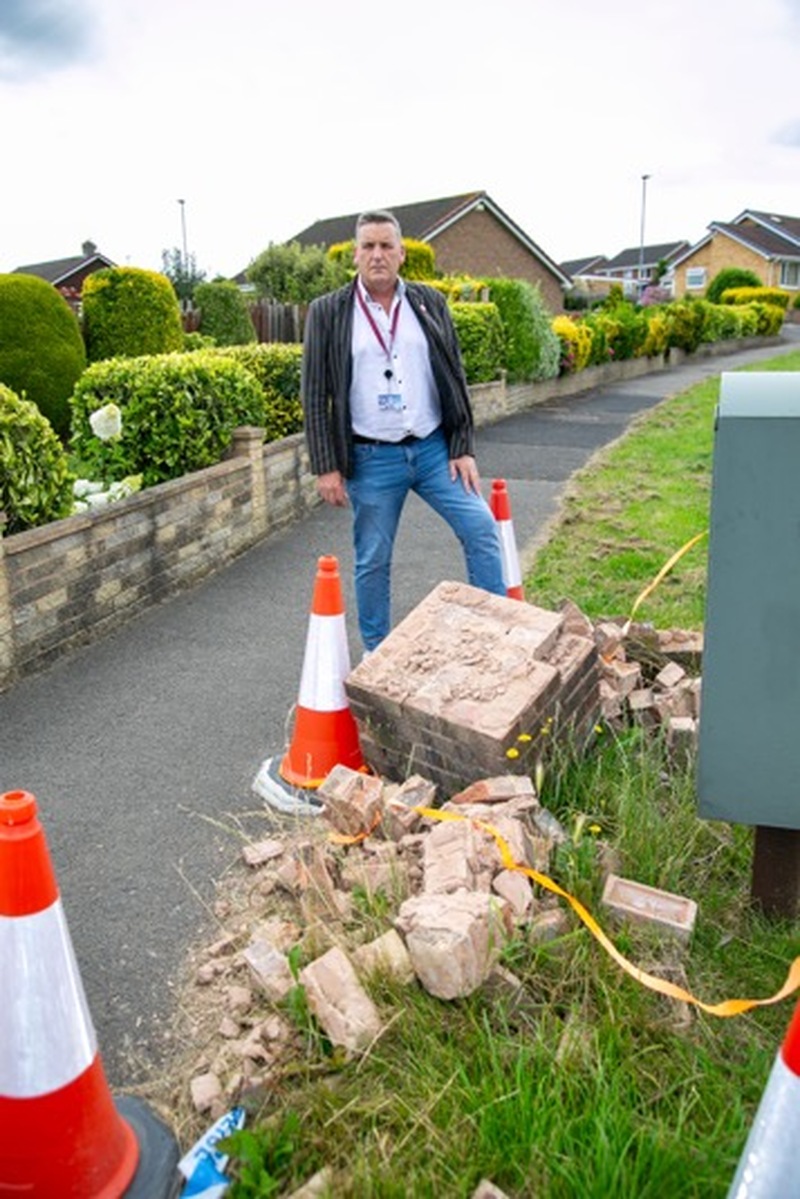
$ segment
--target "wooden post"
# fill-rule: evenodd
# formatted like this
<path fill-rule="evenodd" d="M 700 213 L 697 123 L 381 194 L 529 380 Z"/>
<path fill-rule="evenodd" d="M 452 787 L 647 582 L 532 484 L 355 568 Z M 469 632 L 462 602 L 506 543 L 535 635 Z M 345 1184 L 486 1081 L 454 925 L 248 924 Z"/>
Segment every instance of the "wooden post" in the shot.
<path fill-rule="evenodd" d="M 800 896 L 800 830 L 762 826 L 755 827 L 751 890 L 751 900 L 765 915 L 793 919 L 798 915 Z"/>

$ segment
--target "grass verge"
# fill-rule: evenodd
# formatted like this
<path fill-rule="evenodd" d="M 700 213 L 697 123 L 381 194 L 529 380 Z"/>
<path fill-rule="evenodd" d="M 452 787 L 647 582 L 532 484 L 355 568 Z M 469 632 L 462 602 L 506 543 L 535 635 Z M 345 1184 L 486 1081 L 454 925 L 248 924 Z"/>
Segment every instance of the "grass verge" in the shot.
<path fill-rule="evenodd" d="M 622 973 L 571 913 L 572 931 L 550 944 L 535 946 L 521 932 L 505 951 L 505 963 L 524 984 L 523 997 L 484 992 L 445 1005 L 421 991 L 376 979 L 371 991 L 385 1017 L 386 1032 L 363 1058 L 345 1063 L 309 1028 L 307 1058 L 282 1078 L 234 1144 L 232 1199 L 287 1194 L 322 1165 L 332 1169 L 336 1182 L 331 1193 L 349 1199 L 470 1196 L 481 1178 L 489 1178 L 509 1195 L 554 1199 L 651 1199 L 725 1196 L 792 1007 L 782 1004 L 726 1021 L 663 999 Z M 641 929 L 614 933 L 616 945 L 639 966 L 686 982 L 702 1000 L 767 996 L 777 991 L 798 948 L 795 926 L 763 919 L 748 906 L 751 837 L 747 829 L 697 820 L 692 769 L 670 766 L 660 737 L 634 728 L 600 733 L 595 751 L 579 759 L 565 752 L 549 761 L 541 797 L 571 834 L 554 859 L 552 874 L 594 911 L 598 911 L 601 854 L 611 848 L 624 875 L 698 899 L 701 911 L 690 948 L 679 950 Z M 626 613 L 666 560 L 708 522 L 713 421 L 719 382 L 709 381 L 662 404 L 576 478 L 559 526 L 537 558 L 527 582 L 528 595 L 546 608 L 571 598 L 593 617 Z M 702 627 L 706 544 L 700 543 L 672 572 L 638 615 L 658 626 Z M 757 369 L 800 369 L 800 352 L 759 364 Z"/>

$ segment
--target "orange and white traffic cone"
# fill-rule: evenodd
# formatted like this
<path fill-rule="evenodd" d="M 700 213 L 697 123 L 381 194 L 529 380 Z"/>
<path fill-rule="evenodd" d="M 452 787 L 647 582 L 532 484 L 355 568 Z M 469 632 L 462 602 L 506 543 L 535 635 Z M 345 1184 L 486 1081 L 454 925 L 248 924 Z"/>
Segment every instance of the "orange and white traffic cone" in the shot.
<path fill-rule="evenodd" d="M 492 485 L 490 507 L 497 523 L 500 538 L 504 578 L 507 596 L 515 599 L 524 600 L 524 593 L 511 513 L 511 506 L 506 483 L 504 479 L 494 479 Z"/>
<path fill-rule="evenodd" d="M 776 1057 L 728 1195 L 728 1199 L 797 1199 L 800 1195 L 800 1173 L 797 1166 L 797 1147 L 800 1142 L 800 1003 L 798 1003 L 782 1046 Z"/>
<path fill-rule="evenodd" d="M 337 559 L 332 556 L 319 557 L 292 740 L 281 761 L 271 757 L 263 763 L 252 788 L 269 803 L 285 811 L 306 813 L 319 811 L 321 807 L 313 795 L 333 768 L 340 764 L 357 771 L 364 768 L 357 727 L 346 697 L 344 682 L 351 669 L 345 619 L 345 611 Z"/>
<path fill-rule="evenodd" d="M 0 1090 L 0 1196 L 24 1195 L 36 1199 L 114 1199 L 124 1195 L 174 1196 L 178 1155 L 176 1142 L 161 1163 L 171 1176 L 162 1178 L 165 1190 L 154 1177 L 143 1178 L 148 1171 L 143 1145 L 130 1123 L 121 1116 L 109 1091 L 34 796 L 22 790 L 0 794 Z"/>

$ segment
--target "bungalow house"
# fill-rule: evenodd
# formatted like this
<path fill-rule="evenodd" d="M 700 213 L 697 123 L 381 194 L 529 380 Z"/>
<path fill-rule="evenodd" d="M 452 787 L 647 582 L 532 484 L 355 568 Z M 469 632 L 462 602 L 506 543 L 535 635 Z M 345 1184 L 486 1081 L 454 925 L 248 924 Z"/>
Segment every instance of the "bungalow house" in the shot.
<path fill-rule="evenodd" d="M 708 227 L 709 233 L 679 256 L 674 263 L 676 298 L 688 295 L 702 296 L 711 280 L 724 268 L 737 267 L 752 270 L 765 286 L 779 287 L 792 291 L 800 290 L 800 218 L 745 209 L 730 223 L 712 222 Z"/>
<path fill-rule="evenodd" d="M 67 300 L 74 304 L 79 302 L 84 280 L 89 275 L 100 269 L 115 266 L 115 263 L 99 252 L 95 244 L 88 240 L 83 243 L 81 255 L 57 260 L 26 265 L 15 268 L 12 272 L 37 276 L 53 284 Z"/>
<path fill-rule="evenodd" d="M 569 277 L 483 190 L 465 194 L 404 205 L 388 206 L 400 222 L 404 237 L 428 243 L 434 248 L 437 270 L 444 273 L 521 278 L 539 285 L 544 302 L 552 311 L 559 312 L 563 309 L 563 292 L 572 285 Z M 304 246 L 320 245 L 325 247 L 352 239 L 358 213 L 320 220 L 300 232 L 292 240 Z"/>
<path fill-rule="evenodd" d="M 667 267 L 665 279 L 669 283 L 673 263 L 678 256 L 689 248 L 689 241 L 684 240 L 675 242 L 664 243 L 626 248 L 611 259 L 594 267 L 591 273 L 595 276 L 621 282 L 625 293 L 636 295 L 656 276 L 660 264 L 665 263 Z"/>

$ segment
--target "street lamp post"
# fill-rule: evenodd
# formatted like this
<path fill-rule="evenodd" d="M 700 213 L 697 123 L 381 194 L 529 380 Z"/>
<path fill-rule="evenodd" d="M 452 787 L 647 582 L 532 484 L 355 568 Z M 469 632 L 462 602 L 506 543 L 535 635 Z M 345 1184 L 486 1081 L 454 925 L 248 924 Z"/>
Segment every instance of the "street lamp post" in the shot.
<path fill-rule="evenodd" d="M 186 229 L 185 206 L 185 199 L 180 199 L 177 201 L 180 206 L 181 214 L 182 238 L 183 268 L 184 274 L 188 277 L 189 272 Z"/>
<path fill-rule="evenodd" d="M 641 211 L 640 228 L 639 264 L 638 277 L 637 292 L 640 296 L 643 289 L 645 227 L 646 195 L 647 182 L 651 176 L 648 174 L 641 175 L 642 183 Z"/>

